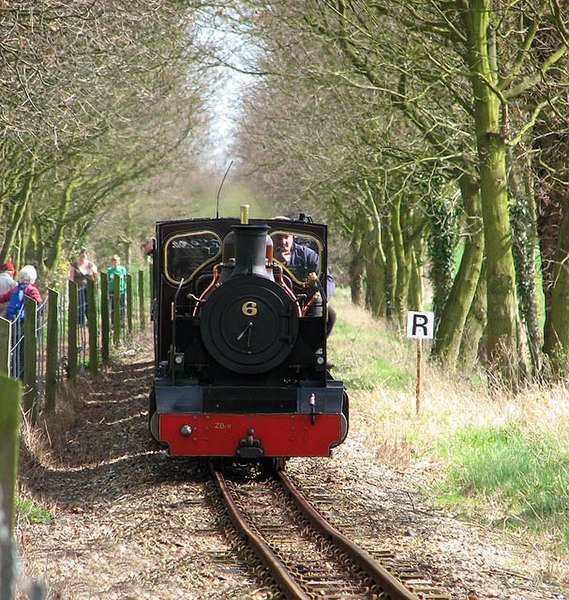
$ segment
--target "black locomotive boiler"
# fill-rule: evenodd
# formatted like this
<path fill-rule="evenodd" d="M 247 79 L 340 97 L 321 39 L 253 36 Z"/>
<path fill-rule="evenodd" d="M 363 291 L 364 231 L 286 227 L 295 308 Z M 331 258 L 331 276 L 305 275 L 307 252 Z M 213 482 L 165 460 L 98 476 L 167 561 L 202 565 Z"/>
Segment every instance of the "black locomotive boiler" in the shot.
<path fill-rule="evenodd" d="M 250 220 L 242 213 L 241 220 L 230 218 L 202 218 L 157 222 L 154 255 L 154 308 L 155 376 L 149 402 L 150 432 L 157 441 L 167 446 L 170 454 L 182 456 L 231 457 L 235 459 L 273 459 L 278 466 L 291 456 L 326 456 L 346 438 L 349 420 L 347 395 L 342 382 L 333 378 L 327 367 L 326 339 L 327 226 L 302 220 Z M 318 269 L 316 273 L 290 267 L 274 258 L 272 236 L 293 235 L 295 242 L 312 248 L 318 255 Z"/>

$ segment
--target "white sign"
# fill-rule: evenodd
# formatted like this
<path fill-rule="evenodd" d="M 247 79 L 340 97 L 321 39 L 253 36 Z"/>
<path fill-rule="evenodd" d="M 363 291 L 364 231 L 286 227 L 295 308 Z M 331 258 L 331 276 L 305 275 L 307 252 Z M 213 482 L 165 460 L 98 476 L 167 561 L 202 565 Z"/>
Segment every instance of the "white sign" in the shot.
<path fill-rule="evenodd" d="M 407 319 L 407 338 L 424 339 L 432 339 L 434 334 L 434 312 L 427 312 L 409 311 Z"/>

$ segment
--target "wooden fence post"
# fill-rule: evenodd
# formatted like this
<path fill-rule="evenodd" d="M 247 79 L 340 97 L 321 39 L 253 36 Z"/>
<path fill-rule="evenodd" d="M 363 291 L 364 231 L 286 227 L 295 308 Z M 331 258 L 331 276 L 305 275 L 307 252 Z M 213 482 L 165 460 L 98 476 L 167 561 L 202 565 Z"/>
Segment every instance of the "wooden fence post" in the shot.
<path fill-rule="evenodd" d="M 128 329 L 129 333 L 132 333 L 133 327 L 133 290 L 132 277 L 130 273 L 126 277 L 126 285 L 127 319 Z"/>
<path fill-rule="evenodd" d="M 96 291 L 95 281 L 92 279 L 88 279 L 87 284 L 87 311 L 88 327 L 89 349 L 89 370 L 92 376 L 97 376 L 98 372 L 98 325 L 97 314 Z"/>
<path fill-rule="evenodd" d="M 146 324 L 145 313 L 145 305 L 144 282 L 144 271 L 140 270 L 138 273 L 138 289 L 139 311 L 140 326 L 143 330 Z"/>
<path fill-rule="evenodd" d="M 5 516 L 7 526 L 12 533 L 14 521 L 14 503 L 17 472 L 18 450 L 18 437 L 21 396 L 21 387 L 19 381 L 0 375 L 0 421 L 0 467 L 1 509 Z"/>
<path fill-rule="evenodd" d="M 0 316 L 0 375 L 10 376 L 10 360 L 11 338 L 11 326 L 10 321 Z"/>
<path fill-rule="evenodd" d="M 151 261 L 148 268 L 149 276 L 149 296 L 150 310 L 150 314 L 152 314 L 154 302 L 154 279 L 153 281 L 154 265 Z"/>
<path fill-rule="evenodd" d="M 23 381 L 24 385 L 23 406 L 25 412 L 29 412 L 32 424 L 36 423 L 38 411 L 37 402 L 37 334 L 37 305 L 35 301 L 27 296 L 24 296 L 24 305 L 25 309 L 24 320 L 23 357 L 24 355 L 23 368 Z"/>
<path fill-rule="evenodd" d="M 57 375 L 58 343 L 59 330 L 58 315 L 58 305 L 59 295 L 57 291 L 50 289 L 48 291 L 48 313 L 47 328 L 46 351 L 46 378 L 45 387 L 46 391 L 45 406 L 46 413 L 54 414 L 56 405 Z"/>
<path fill-rule="evenodd" d="M 73 384 L 76 380 L 78 369 L 77 327 L 78 323 L 78 287 L 76 283 L 70 280 L 68 282 L 68 370 L 68 378 Z"/>
<path fill-rule="evenodd" d="M 107 364 L 109 360 L 109 339 L 110 335 L 109 314 L 108 275 L 104 272 L 100 272 L 101 312 L 101 340 L 102 360 L 103 364 Z"/>
<path fill-rule="evenodd" d="M 120 302 L 121 298 L 120 289 L 120 279 L 116 275 L 113 287 L 112 325 L 113 331 L 113 344 L 115 347 L 119 346 L 121 338 L 121 317 Z"/>

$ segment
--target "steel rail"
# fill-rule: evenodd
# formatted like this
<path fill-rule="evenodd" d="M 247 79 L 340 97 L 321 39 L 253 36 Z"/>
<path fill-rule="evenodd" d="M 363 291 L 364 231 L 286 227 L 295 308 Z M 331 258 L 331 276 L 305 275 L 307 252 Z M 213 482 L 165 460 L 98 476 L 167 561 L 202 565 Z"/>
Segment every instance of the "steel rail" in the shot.
<path fill-rule="evenodd" d="M 233 499 L 222 474 L 211 464 L 210 468 L 216 483 L 222 495 L 222 499 L 236 528 L 242 533 L 255 552 L 259 559 L 269 568 L 278 584 L 280 585 L 287 597 L 296 600 L 310 600 L 310 598 L 299 585 L 298 583 L 260 535 L 259 535 L 250 527 L 242 513 Z"/>
<path fill-rule="evenodd" d="M 284 487 L 298 507 L 311 524 L 316 528 L 326 537 L 330 539 L 363 569 L 388 595 L 390 600 L 419 600 L 419 598 L 408 589 L 387 570 L 383 567 L 365 551 L 336 529 L 315 510 L 283 471 L 278 471 L 277 474 Z"/>

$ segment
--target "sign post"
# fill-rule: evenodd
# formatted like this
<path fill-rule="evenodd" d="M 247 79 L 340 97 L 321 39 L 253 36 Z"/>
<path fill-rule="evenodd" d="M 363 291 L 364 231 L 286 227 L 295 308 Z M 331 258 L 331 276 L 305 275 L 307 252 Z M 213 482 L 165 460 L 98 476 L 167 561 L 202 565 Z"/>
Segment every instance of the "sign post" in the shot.
<path fill-rule="evenodd" d="M 421 374 L 422 352 L 422 339 L 432 339 L 434 331 L 434 312 L 429 312 L 409 311 L 407 318 L 407 338 L 417 339 L 417 371 L 416 394 L 416 415 L 419 416 L 421 409 Z"/>

